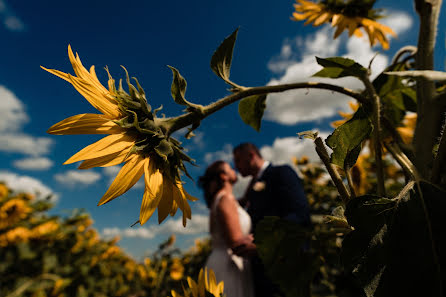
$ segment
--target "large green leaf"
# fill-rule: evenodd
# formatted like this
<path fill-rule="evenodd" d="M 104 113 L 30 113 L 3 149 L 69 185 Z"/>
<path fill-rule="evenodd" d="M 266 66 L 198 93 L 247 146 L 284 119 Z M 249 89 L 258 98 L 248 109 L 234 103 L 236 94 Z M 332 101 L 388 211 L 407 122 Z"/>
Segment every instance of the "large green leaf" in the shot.
<path fill-rule="evenodd" d="M 445 296 L 440 293 L 441 285 L 445 288 L 446 278 L 444 270 L 439 273 L 439 267 L 445 267 L 446 261 L 444 254 L 446 243 L 444 228 L 443 212 L 446 207 L 446 192 L 431 184 L 421 181 L 420 186 L 421 192 L 413 189 L 398 200 L 372 196 L 363 196 L 352 199 L 347 205 L 345 214 L 349 222 L 355 229 L 345 236 L 341 256 L 346 272 L 352 273 L 368 297 L 403 296 Z M 432 236 L 428 226 L 428 222 L 431 226 Z M 435 248 L 436 260 L 433 251 L 433 246 Z"/>
<path fill-rule="evenodd" d="M 319 267 L 317 261 L 319 260 L 309 252 L 303 249 L 304 245 L 310 240 L 310 232 L 297 224 L 277 217 L 267 217 L 259 222 L 255 231 L 255 241 L 259 255 L 265 268 L 267 274 L 273 282 L 279 285 L 283 293 L 288 297 L 300 297 L 309 296 L 309 285 Z"/>
<path fill-rule="evenodd" d="M 361 106 L 351 119 L 340 126 L 326 139 L 326 143 L 333 151 L 331 158 L 332 163 L 341 167 L 344 168 L 346 165 L 350 167 L 355 163 L 360 151 L 362 141 L 366 139 L 370 134 L 372 130 L 372 126 L 367 114 Z"/>
<path fill-rule="evenodd" d="M 316 57 L 317 63 L 324 67 L 324 68 L 312 76 L 319 77 L 338 78 L 350 76 L 360 78 L 364 77 L 367 73 L 367 69 L 358 63 L 353 60 L 346 58 L 339 57 L 325 58 Z"/>
<path fill-rule="evenodd" d="M 238 109 L 240 116 L 244 122 L 252 127 L 257 131 L 261 130 L 260 129 L 262 116 L 266 107 L 266 94 L 264 95 L 255 95 L 247 97 L 243 99 L 239 102 Z"/>
<path fill-rule="evenodd" d="M 224 40 L 217 49 L 214 53 L 211 59 L 211 63 L 210 64 L 211 68 L 214 72 L 218 76 L 227 82 L 230 82 L 229 78 L 230 74 L 230 70 L 232 61 L 233 51 L 238 31 L 238 27 L 231 35 L 224 39 Z"/>

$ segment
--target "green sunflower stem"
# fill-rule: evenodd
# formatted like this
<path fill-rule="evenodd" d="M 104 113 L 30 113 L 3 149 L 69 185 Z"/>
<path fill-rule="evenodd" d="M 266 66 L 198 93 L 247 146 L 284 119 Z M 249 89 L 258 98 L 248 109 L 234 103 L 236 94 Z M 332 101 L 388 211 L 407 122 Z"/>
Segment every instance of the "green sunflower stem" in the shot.
<path fill-rule="evenodd" d="M 351 196 L 342 180 L 342 179 L 334 165 L 330 162 L 330 158 L 321 138 L 317 137 L 314 142 L 315 144 L 316 151 L 318 155 L 324 164 L 341 197 L 341 198 L 345 205 L 350 200 Z"/>
<path fill-rule="evenodd" d="M 162 124 L 169 135 L 178 130 L 193 124 L 194 123 L 203 119 L 221 109 L 244 98 L 254 95 L 257 95 L 273 93 L 278 93 L 290 90 L 299 89 L 323 89 L 340 93 L 351 97 L 362 103 L 366 103 L 366 98 L 361 94 L 347 88 L 342 87 L 325 83 L 313 82 L 298 82 L 300 83 L 285 84 L 272 86 L 268 86 L 244 88 L 235 93 L 220 99 L 215 102 L 203 107 L 196 111 L 195 110 L 177 117 L 164 119 Z"/>
<path fill-rule="evenodd" d="M 376 166 L 377 182 L 377 191 L 379 196 L 385 196 L 384 175 L 384 169 L 382 159 L 381 136 L 381 107 L 380 98 L 377 94 L 375 89 L 368 76 L 366 76 L 361 78 L 361 79 L 365 86 L 369 97 L 371 99 L 373 108 L 373 120 L 372 118 L 373 126 L 373 131 L 374 149 Z"/>

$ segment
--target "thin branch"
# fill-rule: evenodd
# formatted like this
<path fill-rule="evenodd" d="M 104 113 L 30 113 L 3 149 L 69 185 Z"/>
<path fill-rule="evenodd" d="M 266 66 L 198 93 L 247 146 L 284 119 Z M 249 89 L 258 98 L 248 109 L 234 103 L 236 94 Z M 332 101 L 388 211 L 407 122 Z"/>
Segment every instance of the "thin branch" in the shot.
<path fill-rule="evenodd" d="M 299 82 L 301 83 L 285 84 L 281 85 L 246 88 L 236 93 L 232 94 L 220 99 L 217 101 L 199 109 L 177 117 L 165 119 L 163 120 L 166 127 L 170 134 L 180 129 L 190 125 L 205 118 L 211 114 L 223 108 L 224 107 L 249 96 L 273 93 L 278 93 L 290 90 L 299 89 L 323 89 L 340 93 L 351 97 L 364 104 L 368 104 L 366 98 L 362 95 L 350 89 L 325 83 L 313 82 Z"/>
<path fill-rule="evenodd" d="M 393 157 L 398 163 L 406 174 L 412 179 L 416 181 L 420 181 L 420 175 L 414 165 L 409 159 L 401 150 L 396 143 L 390 143 L 384 142 L 384 145 L 387 150 L 391 153 Z"/>
<path fill-rule="evenodd" d="M 348 166 L 347 165 L 344 169 L 344 171 L 346 175 L 347 180 L 351 195 L 352 198 L 356 197 L 356 195 L 352 178 L 351 173 L 351 168 Z"/>
<path fill-rule="evenodd" d="M 351 197 L 337 170 L 334 166 L 330 161 L 330 158 L 323 143 L 321 138 L 317 137 L 315 140 L 316 151 L 320 158 L 324 164 L 340 195 L 342 200 L 346 206 Z"/>
<path fill-rule="evenodd" d="M 406 185 L 395 198 L 394 198 L 391 200 L 399 201 L 404 198 L 405 198 L 407 194 L 408 194 L 410 190 L 412 190 L 415 184 L 415 181 L 410 181 L 410 182 L 406 184 Z"/>
<path fill-rule="evenodd" d="M 398 50 L 398 51 L 394 56 L 391 63 L 392 65 L 398 63 L 399 59 L 405 54 L 410 53 L 410 55 L 403 60 L 406 61 L 411 58 L 413 58 L 416 54 L 417 50 L 417 46 L 407 45 Z"/>

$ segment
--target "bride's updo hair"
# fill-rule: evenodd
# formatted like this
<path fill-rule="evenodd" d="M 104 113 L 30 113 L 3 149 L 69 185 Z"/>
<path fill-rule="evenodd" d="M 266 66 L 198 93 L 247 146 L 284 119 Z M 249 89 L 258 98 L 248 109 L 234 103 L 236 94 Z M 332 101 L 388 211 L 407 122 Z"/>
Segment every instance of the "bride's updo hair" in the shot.
<path fill-rule="evenodd" d="M 218 191 L 222 188 L 224 183 L 220 176 L 221 173 L 224 173 L 223 165 L 227 162 L 219 160 L 211 164 L 206 170 L 204 175 L 199 178 L 198 182 L 198 186 L 203 189 L 205 201 L 208 208 L 210 208 L 212 203 L 213 198 Z"/>

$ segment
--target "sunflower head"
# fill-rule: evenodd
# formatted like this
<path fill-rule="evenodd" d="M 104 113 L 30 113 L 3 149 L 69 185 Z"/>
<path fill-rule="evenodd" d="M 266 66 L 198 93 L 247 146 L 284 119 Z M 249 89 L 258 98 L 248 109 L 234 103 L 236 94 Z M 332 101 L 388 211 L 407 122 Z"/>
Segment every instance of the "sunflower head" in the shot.
<path fill-rule="evenodd" d="M 292 19 L 298 21 L 306 20 L 305 25 L 311 23 L 315 26 L 319 26 L 325 23 L 331 23 L 332 27 L 337 27 L 333 38 L 337 38 L 344 30 L 348 30 L 349 37 L 353 35 L 357 37 L 362 37 L 361 27 L 368 35 L 371 47 L 379 41 L 384 49 L 389 49 L 389 42 L 386 35 L 396 36 L 392 29 L 375 21 L 382 17 L 379 11 L 372 9 L 375 0 L 364 0 L 360 1 L 352 0 L 347 1 L 339 0 L 324 0 L 317 3 L 305 0 L 297 0 L 297 4 L 294 5 L 296 11 L 293 14 Z"/>
<path fill-rule="evenodd" d="M 147 101 L 145 93 L 137 79 L 133 78 L 136 86 L 132 84 L 128 72 L 124 69 L 126 75 L 125 80 L 128 87 L 127 92 L 123 87 L 123 80 L 119 81 L 118 88 L 115 81 L 106 67 L 108 75 L 108 88 L 104 87 L 97 78 L 94 66 L 87 70 L 82 64 L 78 54 L 74 54 L 69 45 L 68 53 L 75 75 L 68 74 L 57 70 L 42 68 L 72 84 L 79 93 L 94 107 L 102 114 L 81 114 L 70 117 L 54 125 L 49 129 L 48 133 L 60 135 L 75 134 L 109 134 L 109 135 L 86 147 L 67 160 L 64 164 L 69 164 L 83 160 L 78 169 L 88 169 L 94 167 L 105 167 L 125 163 L 112 184 L 99 202 L 100 206 L 123 194 L 131 188 L 144 174 L 145 178 L 145 190 L 141 208 L 139 222 L 143 225 L 158 207 L 158 222 L 163 221 L 167 215 L 174 215 L 179 207 L 183 213 L 183 225 L 186 225 L 186 220 L 191 218 L 190 206 L 187 201 L 197 200 L 185 192 L 182 185 L 181 177 L 183 173 L 190 177 L 187 172 L 185 162 L 193 163 L 192 159 L 186 154 L 180 142 L 171 137 L 172 129 L 178 119 L 156 116 L 162 107 L 153 110 Z"/>

